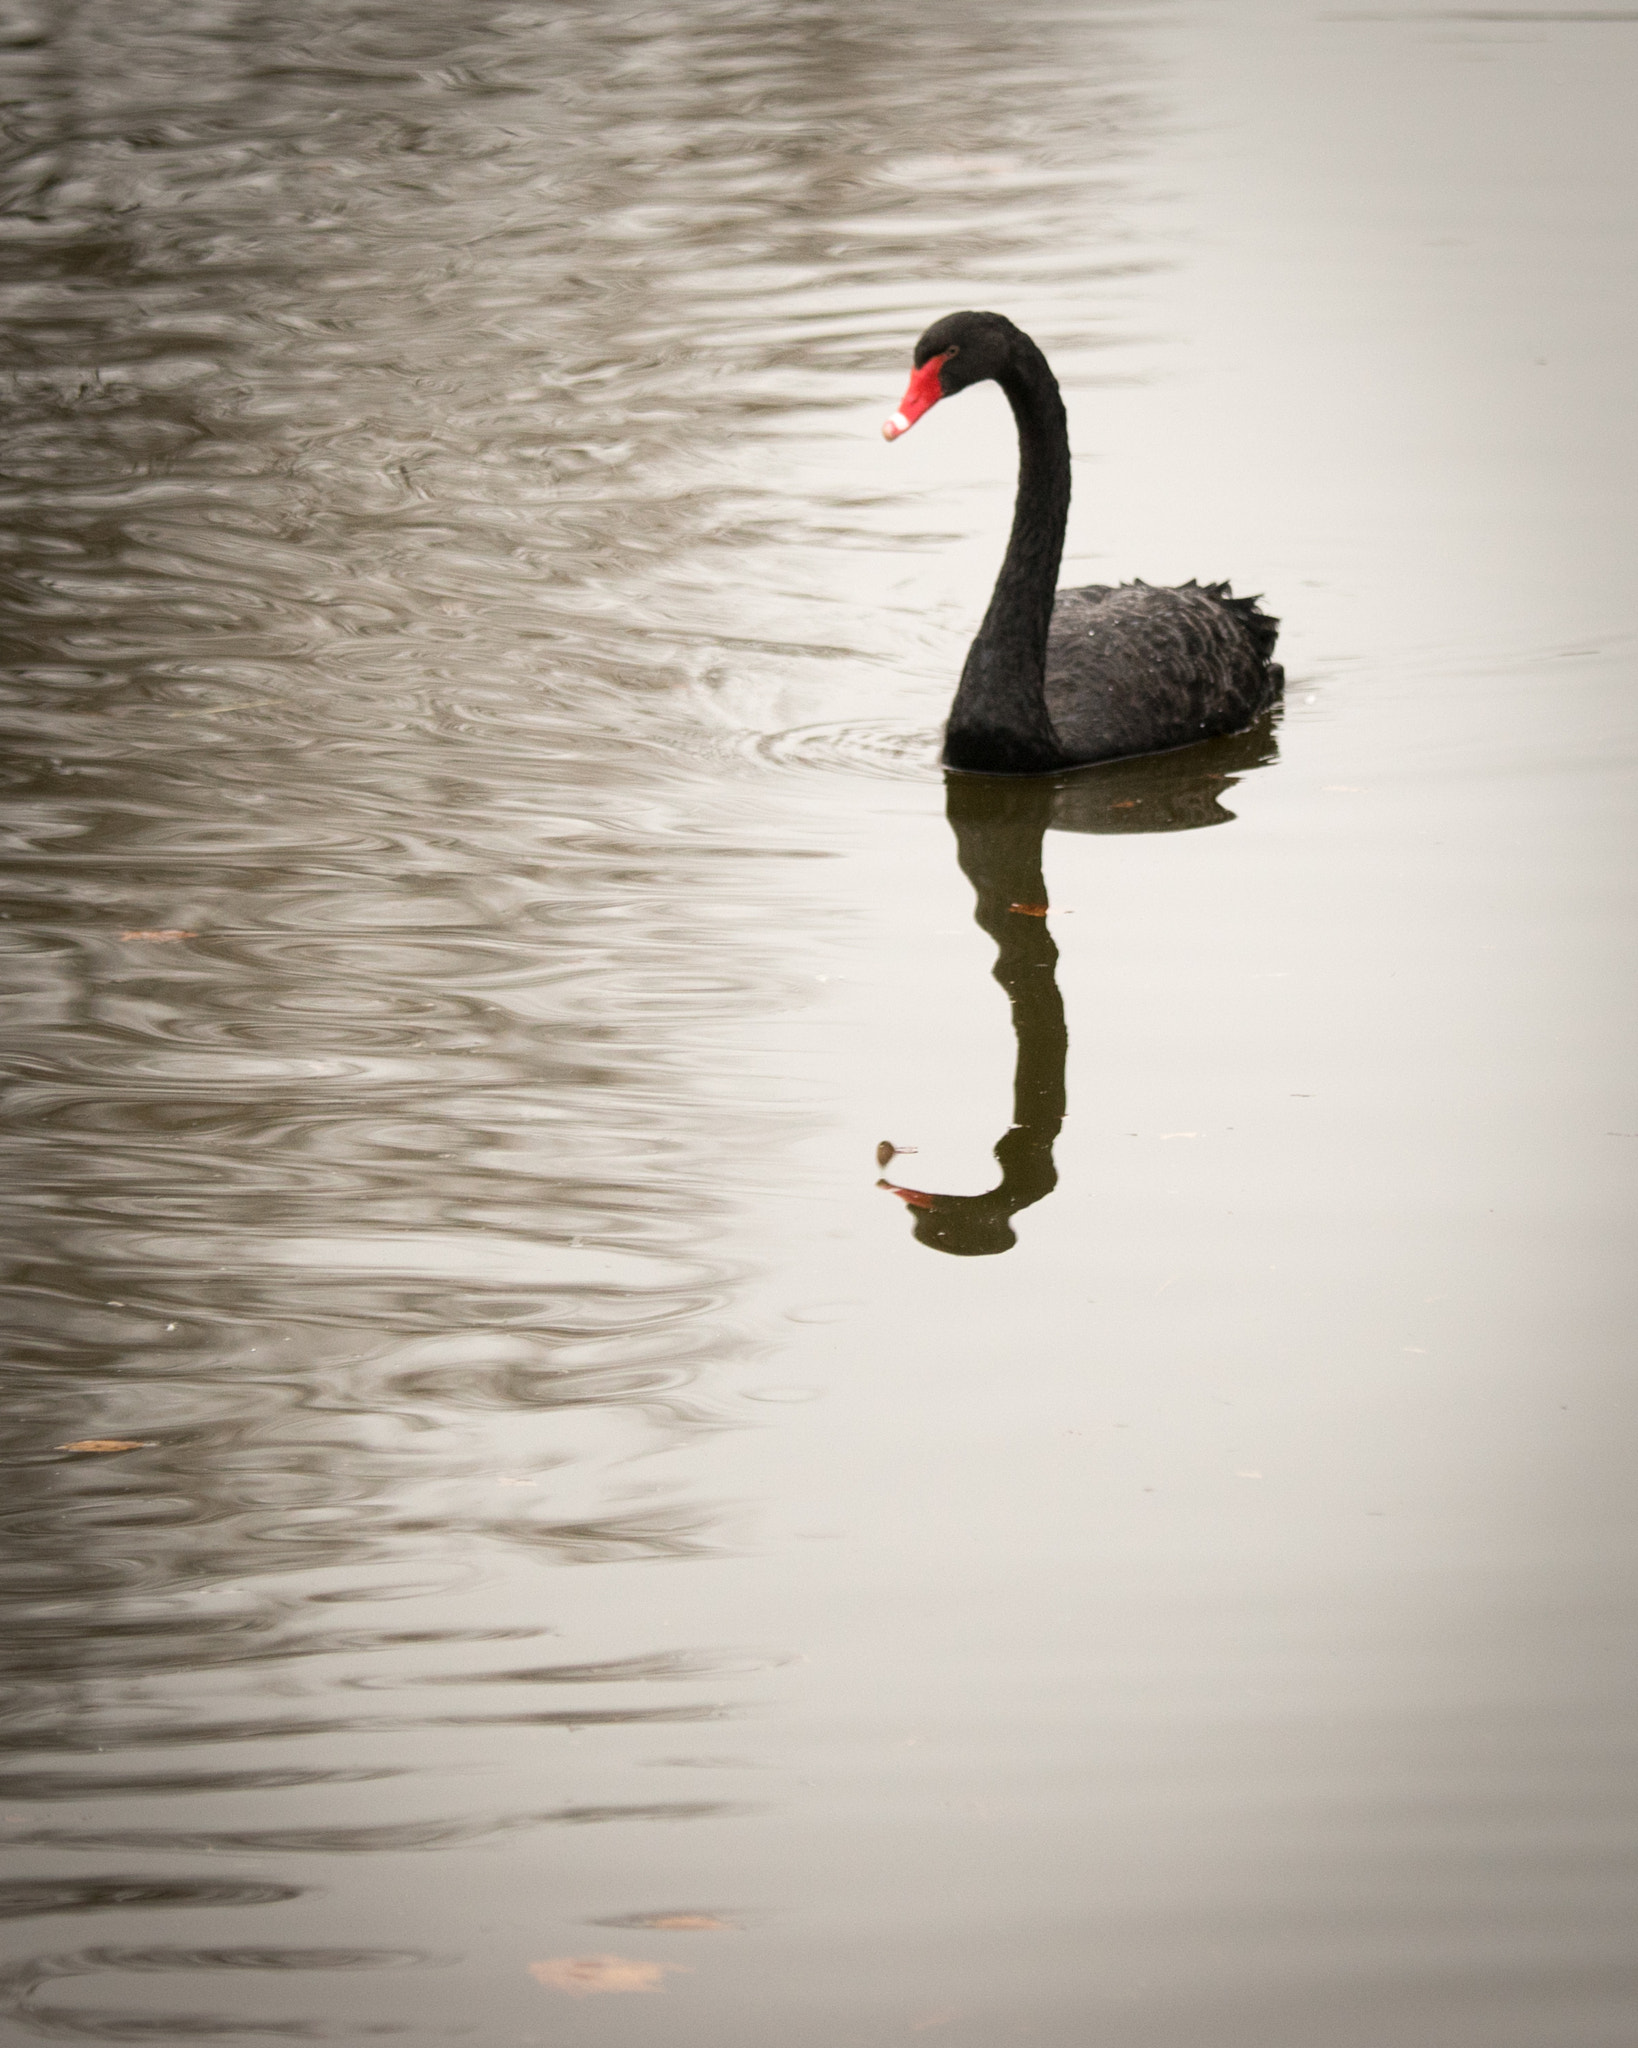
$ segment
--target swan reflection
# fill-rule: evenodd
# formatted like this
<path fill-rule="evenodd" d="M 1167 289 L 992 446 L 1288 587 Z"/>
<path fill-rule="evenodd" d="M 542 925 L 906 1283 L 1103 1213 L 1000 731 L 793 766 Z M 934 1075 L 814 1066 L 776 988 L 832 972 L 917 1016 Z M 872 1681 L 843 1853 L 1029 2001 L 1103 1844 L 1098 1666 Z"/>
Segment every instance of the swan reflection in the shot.
<path fill-rule="evenodd" d="M 1273 712 L 1246 732 L 1170 754 L 1140 758 L 1054 778 L 946 775 L 946 813 L 956 838 L 958 862 L 975 891 L 975 920 L 998 946 L 994 976 L 1008 996 L 1017 1046 L 1012 1124 L 994 1148 L 1002 1179 L 984 1194 L 956 1195 L 879 1182 L 907 1204 L 917 1241 L 954 1256 L 983 1256 L 1008 1251 L 1016 1242 L 1011 1217 L 1050 1194 L 1058 1181 L 1052 1151 L 1065 1114 L 1066 1018 L 1055 974 L 1058 952 L 1042 910 L 1047 903 L 1041 848 L 1047 829 L 1102 834 L 1181 831 L 1228 823 L 1235 815 L 1221 800 L 1242 774 L 1276 758 Z"/>

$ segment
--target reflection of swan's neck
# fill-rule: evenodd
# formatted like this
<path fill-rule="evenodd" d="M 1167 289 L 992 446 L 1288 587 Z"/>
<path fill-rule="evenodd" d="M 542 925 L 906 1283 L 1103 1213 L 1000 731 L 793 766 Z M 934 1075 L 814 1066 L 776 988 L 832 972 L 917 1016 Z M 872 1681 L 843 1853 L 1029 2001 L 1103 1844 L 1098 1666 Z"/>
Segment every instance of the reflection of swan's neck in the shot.
<path fill-rule="evenodd" d="M 973 1256 L 1005 1251 L 1015 1242 L 1009 1218 L 1049 1194 L 1057 1183 L 1052 1148 L 1064 1118 L 1067 1030 L 1055 973 L 1058 951 L 1046 925 L 1041 846 L 1052 798 L 1051 786 L 1033 781 L 983 780 L 952 776 L 947 785 L 947 811 L 956 836 L 960 866 L 975 888 L 975 920 L 997 943 L 994 976 L 1008 996 L 1017 1044 L 1012 1125 L 994 1149 L 1003 1174 L 999 1185 L 981 1196 L 926 1195 L 900 1190 L 912 1204 L 916 1237 L 922 1242 L 950 1253 Z"/>
<path fill-rule="evenodd" d="M 1012 1127 L 995 1150 L 1004 1171 L 1003 1189 L 1018 1194 L 1017 1208 L 1041 1198 L 1056 1182 L 1050 1152 L 1065 1115 L 1066 1020 L 1056 977 L 1058 951 L 1043 914 L 1047 897 L 1040 849 L 1051 793 L 1039 792 L 1046 801 L 1018 807 L 1024 815 L 993 821 L 976 833 L 970 821 L 953 815 L 961 866 L 975 887 L 975 920 L 998 944 L 993 976 L 1008 996 L 1017 1046 Z"/>

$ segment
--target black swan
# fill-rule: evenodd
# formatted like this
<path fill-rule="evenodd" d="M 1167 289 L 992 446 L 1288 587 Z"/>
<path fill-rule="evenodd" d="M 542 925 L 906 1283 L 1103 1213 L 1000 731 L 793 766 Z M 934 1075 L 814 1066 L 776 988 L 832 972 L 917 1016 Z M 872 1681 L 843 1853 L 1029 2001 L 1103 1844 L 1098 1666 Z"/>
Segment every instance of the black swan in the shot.
<path fill-rule="evenodd" d="M 941 399 L 990 378 L 1000 384 L 1014 411 L 1020 440 L 1019 485 L 1010 541 L 987 613 L 968 654 L 947 726 L 942 759 L 951 768 L 979 773 L 1038 774 L 1172 749 L 1246 728 L 1281 696 L 1284 672 L 1271 659 L 1279 623 L 1223 584 L 1156 587 L 1141 583 L 1056 590 L 1070 498 L 1070 458 L 1066 414 L 1055 377 L 1037 345 L 1006 317 L 991 312 L 952 312 L 929 327 L 915 346 L 913 374 L 899 409 L 882 430 L 893 441 Z"/>

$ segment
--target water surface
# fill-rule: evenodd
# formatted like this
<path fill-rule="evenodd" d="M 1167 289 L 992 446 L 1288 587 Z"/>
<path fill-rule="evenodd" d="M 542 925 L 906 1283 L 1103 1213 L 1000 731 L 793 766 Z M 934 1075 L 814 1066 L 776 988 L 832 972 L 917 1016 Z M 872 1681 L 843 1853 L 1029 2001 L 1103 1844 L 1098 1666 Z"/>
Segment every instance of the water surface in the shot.
<path fill-rule="evenodd" d="M 1637 15 L 1568 10 L 707 0 L 675 6 L 22 2 L 4 10 L 7 1150 L 0 2025 L 18 2040 L 451 2040 L 830 2048 L 911 2038 L 1118 2048 L 1626 2048 L 1637 1991 L 1632 1320 L 1633 540 Z M 1048 349 L 1069 398 L 1077 475 L 1066 578 L 1229 576 L 1284 618 L 1285 713 L 1242 741 L 1029 790 L 943 785 L 936 732 L 1004 539 L 1013 439 L 993 389 L 940 409 L 893 449 L 877 437 L 922 325 L 961 304 L 1005 309 Z"/>

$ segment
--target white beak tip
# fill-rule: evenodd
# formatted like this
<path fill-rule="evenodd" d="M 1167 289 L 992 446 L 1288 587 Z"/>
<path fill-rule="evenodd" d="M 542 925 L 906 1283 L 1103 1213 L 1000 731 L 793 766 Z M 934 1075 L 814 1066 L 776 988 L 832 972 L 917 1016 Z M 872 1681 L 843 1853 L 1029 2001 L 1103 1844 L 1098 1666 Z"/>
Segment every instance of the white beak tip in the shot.
<path fill-rule="evenodd" d="M 895 411 L 883 424 L 882 431 L 884 438 L 891 442 L 908 430 L 910 423 L 906 420 L 901 412 Z"/>

